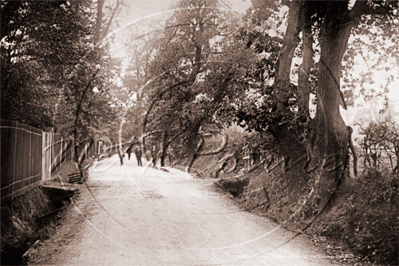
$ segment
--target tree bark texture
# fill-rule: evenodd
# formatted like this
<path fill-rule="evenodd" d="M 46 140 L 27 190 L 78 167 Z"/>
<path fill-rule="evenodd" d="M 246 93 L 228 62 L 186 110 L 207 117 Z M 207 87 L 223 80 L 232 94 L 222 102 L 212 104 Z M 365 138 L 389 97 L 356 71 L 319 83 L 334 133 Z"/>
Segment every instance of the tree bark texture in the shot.
<path fill-rule="evenodd" d="M 185 147 L 186 145 L 186 152 L 188 160 L 187 163 L 187 171 L 189 171 L 194 162 L 198 155 L 198 150 L 199 152 L 202 147 L 203 143 L 203 141 L 201 137 L 198 133 L 199 130 L 201 126 L 199 122 L 197 124 L 193 126 L 192 130 L 188 131 L 189 135 Z"/>
<path fill-rule="evenodd" d="M 290 1 L 288 20 L 288 24 L 285 35 L 283 41 L 282 49 L 279 56 L 277 67 L 276 83 L 274 87 L 273 94 L 277 102 L 277 111 L 285 111 L 288 101 L 287 93 L 290 86 L 290 78 L 292 59 L 299 40 L 298 36 L 301 28 L 301 22 L 299 18 L 299 14 L 301 10 L 301 5 L 300 1 Z"/>
<path fill-rule="evenodd" d="M 321 28 L 321 53 L 319 79 L 319 85 L 317 89 L 317 110 L 315 119 L 314 143 L 312 153 L 312 160 L 311 164 L 316 164 L 317 168 L 314 173 L 315 183 L 318 188 L 320 201 L 319 202 L 319 211 L 326 205 L 335 191 L 344 173 L 346 167 L 348 156 L 348 130 L 341 116 L 339 107 L 342 102 L 340 87 L 341 64 L 342 58 L 346 50 L 351 29 L 351 25 L 342 26 L 338 25 L 336 18 L 342 13 L 339 8 L 330 10 Z"/>
<path fill-rule="evenodd" d="M 104 2 L 105 4 L 105 0 L 98 0 L 97 11 L 96 26 L 94 36 L 95 34 L 95 43 L 98 43 L 101 37 L 101 31 L 103 16 L 103 11 L 102 13 Z"/>
<path fill-rule="evenodd" d="M 309 76 L 311 68 L 313 64 L 313 49 L 312 47 L 313 43 L 313 39 L 311 29 L 311 23 L 310 18 L 304 10 L 299 17 L 302 22 L 302 40 L 303 44 L 302 53 L 302 64 L 299 70 L 298 77 L 298 104 L 299 112 L 304 114 L 307 117 L 309 117 L 309 105 L 310 89 Z"/>
<path fill-rule="evenodd" d="M 304 184 L 312 177 L 315 182 L 317 192 L 313 198 L 314 202 L 319 205 L 319 212 L 323 209 L 331 199 L 333 194 L 337 188 L 346 168 L 348 157 L 348 129 L 341 116 L 339 106 L 345 106 L 340 88 L 341 61 L 347 48 L 348 39 L 356 17 L 364 5 L 363 3 L 357 4 L 349 13 L 346 1 L 341 2 L 327 2 L 321 9 L 323 20 L 320 27 L 320 41 L 321 55 L 317 92 L 317 108 L 316 117 L 304 124 L 303 140 L 299 140 L 294 132 L 285 124 L 270 125 L 269 129 L 279 142 L 280 151 L 284 158 L 284 177 L 287 181 L 290 201 L 293 202 L 297 200 L 299 195 L 303 193 Z M 291 1 L 290 6 L 287 31 L 283 41 L 283 45 L 278 64 L 276 83 L 274 88 L 277 102 L 277 111 L 287 111 L 286 98 L 285 93 L 288 87 L 293 53 L 298 43 L 298 34 L 302 30 L 303 40 L 303 60 L 299 75 L 298 96 L 299 110 L 308 113 L 309 97 L 310 88 L 308 80 L 312 62 L 312 38 L 310 28 L 310 18 L 306 2 L 301 6 L 300 1 Z"/>
<path fill-rule="evenodd" d="M 162 135 L 162 148 L 160 161 L 161 167 L 165 167 L 165 160 L 167 153 L 167 151 L 169 144 L 167 137 L 168 139 L 168 132 L 166 131 L 164 131 Z"/>

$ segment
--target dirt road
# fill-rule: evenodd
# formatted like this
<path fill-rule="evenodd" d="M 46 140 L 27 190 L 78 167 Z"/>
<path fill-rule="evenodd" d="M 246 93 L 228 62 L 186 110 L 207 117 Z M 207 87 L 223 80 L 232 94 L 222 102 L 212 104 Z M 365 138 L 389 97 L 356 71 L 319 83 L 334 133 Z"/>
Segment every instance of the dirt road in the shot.
<path fill-rule="evenodd" d="M 44 243 L 38 248 L 34 262 L 39 265 L 51 264 L 56 265 L 334 265 L 325 256 L 314 248 L 306 238 L 300 236 L 280 246 L 294 235 L 265 218 L 239 210 L 229 196 L 215 192 L 212 187 L 213 180 L 196 179 L 185 173 L 175 169 L 170 169 L 166 172 L 151 168 L 138 167 L 135 159 L 125 160 L 125 167 L 120 167 L 118 158 L 114 156 L 101 162 L 91 169 L 87 186 L 81 185 L 81 195 L 70 210 L 55 236 Z"/>

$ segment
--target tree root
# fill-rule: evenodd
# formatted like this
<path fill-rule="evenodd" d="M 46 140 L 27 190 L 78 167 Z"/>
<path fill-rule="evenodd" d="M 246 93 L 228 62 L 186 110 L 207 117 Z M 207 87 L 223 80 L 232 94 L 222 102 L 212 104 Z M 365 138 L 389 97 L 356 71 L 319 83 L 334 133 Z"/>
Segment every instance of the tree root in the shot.
<path fill-rule="evenodd" d="M 246 172 L 247 174 L 255 170 L 260 167 L 260 166 L 264 164 L 265 160 L 262 160 L 261 162 L 251 168 Z"/>
<path fill-rule="evenodd" d="M 220 172 L 225 168 L 228 161 L 235 156 L 235 153 L 231 153 L 233 154 L 228 154 L 223 157 L 223 158 L 219 160 L 217 164 L 216 169 L 213 170 L 211 174 L 211 177 L 216 178 L 218 178 Z M 235 160 L 235 166 L 227 172 L 231 172 L 235 170 L 237 164 Z"/>

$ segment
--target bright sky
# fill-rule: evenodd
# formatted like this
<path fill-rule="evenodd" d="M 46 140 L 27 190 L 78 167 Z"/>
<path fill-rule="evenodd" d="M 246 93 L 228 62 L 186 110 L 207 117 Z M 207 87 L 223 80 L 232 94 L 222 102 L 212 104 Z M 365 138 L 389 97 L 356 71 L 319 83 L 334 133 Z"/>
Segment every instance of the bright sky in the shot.
<path fill-rule="evenodd" d="M 122 11 L 121 15 L 123 18 L 120 24 L 122 27 L 114 31 L 116 37 L 122 37 L 123 33 L 124 32 L 120 30 L 125 27 L 128 28 L 140 27 L 141 32 L 147 28 L 151 28 L 152 24 L 151 19 L 159 19 L 163 17 L 166 18 L 172 14 L 166 10 L 171 10 L 172 5 L 177 4 L 178 0 L 128 0 L 126 6 Z M 251 6 L 250 0 L 224 0 L 223 2 L 232 4 L 231 8 L 236 11 L 243 12 Z M 123 56 L 123 51 L 120 49 L 124 47 L 122 47 L 117 44 L 114 50 L 118 51 L 115 56 L 118 57 Z M 118 32 L 122 33 L 118 36 Z"/>
<path fill-rule="evenodd" d="M 129 0 L 127 5 L 130 6 L 129 11 L 129 20 L 135 20 L 142 17 L 157 13 L 161 11 L 168 10 L 171 6 L 176 4 L 179 1 L 175 0 Z M 250 0 L 224 0 L 224 2 L 232 4 L 232 8 L 237 11 L 245 11 L 251 4 Z"/>

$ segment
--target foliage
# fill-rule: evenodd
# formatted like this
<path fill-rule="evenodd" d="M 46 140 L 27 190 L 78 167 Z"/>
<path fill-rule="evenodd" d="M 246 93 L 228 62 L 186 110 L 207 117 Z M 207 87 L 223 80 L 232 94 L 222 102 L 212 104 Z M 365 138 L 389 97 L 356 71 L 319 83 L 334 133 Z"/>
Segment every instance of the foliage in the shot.
<path fill-rule="evenodd" d="M 36 1 L 32 2 L 12 1 L 2 1 L 1 5 L 2 11 L 2 40 L 1 44 L 2 68 L 2 116 L 9 119 L 13 119 L 39 127 L 49 127 L 54 126 L 54 114 L 57 110 L 58 99 L 63 96 L 63 85 L 68 78 L 72 79 L 73 75 L 67 74 L 79 61 L 84 56 L 89 52 L 85 47 L 85 40 L 89 33 L 86 27 L 80 24 L 80 18 L 63 2 L 56 2 Z"/>
<path fill-rule="evenodd" d="M 245 50 L 244 43 L 236 39 L 235 27 L 238 22 L 237 18 L 231 13 L 219 8 L 221 4 L 217 1 L 181 1 L 176 5 L 177 9 L 167 22 L 161 37 L 157 43 L 157 48 L 150 66 L 152 79 L 150 84 L 151 90 L 148 94 L 149 109 L 145 121 L 145 126 L 148 133 L 155 130 L 168 131 L 168 136 L 175 136 L 181 133 L 179 140 L 185 149 L 190 149 L 196 146 L 199 134 L 218 132 L 223 126 L 231 124 L 231 115 L 221 110 L 228 106 L 242 95 L 244 88 L 248 86 L 247 80 L 242 78 L 255 60 L 251 50 Z"/>
<path fill-rule="evenodd" d="M 331 212 L 322 219 L 321 223 L 316 226 L 321 234 L 342 240 L 347 243 L 352 252 L 362 257 L 365 262 L 372 262 L 382 265 L 393 265 L 397 264 L 398 252 L 398 238 L 399 228 L 397 222 L 398 207 L 399 202 L 398 193 L 398 181 L 397 176 L 385 170 L 379 171 L 375 169 L 367 169 L 358 180 L 350 180 L 341 188 L 338 202 Z"/>
<path fill-rule="evenodd" d="M 399 52 L 396 44 L 399 40 L 399 31 L 397 26 L 398 20 L 396 16 L 385 16 L 380 14 L 374 16 L 374 20 L 369 16 L 363 16 L 359 27 L 354 28 L 347 52 L 344 57 L 342 73 L 343 79 L 342 89 L 345 97 L 349 105 L 353 105 L 356 98 L 361 97 L 367 101 L 376 97 L 385 95 L 397 89 L 394 84 L 398 82 L 396 73 L 399 66 Z M 356 71 L 360 66 L 363 71 Z M 390 101 L 387 97 L 385 100 Z"/>
<path fill-rule="evenodd" d="M 268 129 L 268 125 L 273 124 L 275 116 L 276 104 L 273 95 L 273 87 L 269 86 L 275 77 L 276 71 L 276 66 L 281 46 L 281 38 L 277 37 L 273 37 L 268 34 L 265 28 L 252 28 L 241 28 L 237 39 L 246 43 L 246 49 L 253 49 L 257 55 L 257 60 L 256 65 L 249 69 L 243 78 L 251 85 L 246 87 L 245 97 L 237 98 L 232 105 L 225 107 L 225 112 L 234 114 L 233 120 L 250 131 L 254 130 L 261 132 Z"/>
<path fill-rule="evenodd" d="M 280 1 L 288 7 L 287 26 L 278 58 L 275 64 L 274 81 L 273 86 L 262 86 L 268 91 L 265 98 L 260 88 L 253 100 L 243 105 L 236 119 L 246 127 L 260 131 L 270 130 L 278 141 L 280 150 L 292 165 L 277 178 L 287 183 L 287 187 L 300 187 L 300 196 L 304 196 L 303 191 L 310 191 L 301 185 L 301 177 L 306 176 L 305 181 L 310 180 L 315 193 L 308 204 L 316 209 L 313 215 L 333 207 L 332 211 L 322 213 L 328 217 L 334 214 L 335 206 L 329 205 L 343 186 L 346 162 L 348 155 L 349 130 L 340 116 L 340 106 L 345 107 L 344 96 L 353 102 L 356 86 L 350 87 L 351 57 L 356 56 L 354 50 L 347 50 L 348 44 L 356 38 L 366 40 L 370 37 L 371 45 L 365 48 L 375 52 L 376 61 L 371 71 L 379 69 L 384 65 L 385 55 L 379 60 L 378 51 L 390 53 L 396 50 L 398 11 L 398 1 L 392 1 Z M 366 229 L 361 236 L 354 238 L 353 244 L 360 243 L 357 248 L 366 254 L 382 261 L 384 251 L 393 256 L 387 259 L 397 263 L 397 250 L 392 249 L 397 246 L 397 225 L 397 203 L 368 207 L 369 200 L 375 204 L 376 200 L 368 197 L 378 197 L 386 192 L 394 197 L 397 193 L 397 185 L 391 185 L 393 175 L 379 181 L 379 184 L 384 183 L 376 193 L 369 193 L 374 186 L 371 182 L 354 199 L 359 201 L 360 208 L 356 210 L 358 216 L 367 211 L 374 212 L 370 219 L 376 228 L 364 221 Z M 277 1 L 254 1 L 251 15 L 256 24 L 261 26 L 262 20 L 270 19 L 273 12 L 278 9 Z M 344 227 L 348 228 L 345 236 L 350 237 L 355 231 L 347 226 L 347 222 L 359 220 L 359 216 L 355 217 L 345 213 L 342 217 L 344 223 L 337 223 L 337 231 Z M 316 115 L 312 120 L 306 111 L 309 100 L 309 93 L 316 92 Z M 333 155 L 340 159 L 335 162 L 336 167 L 329 170 L 323 159 Z M 369 253 L 365 252 L 362 240 L 379 247 Z M 294 56 L 302 56 L 302 62 L 298 69 L 292 68 Z M 342 94 L 340 84 L 342 73 L 345 82 L 349 84 Z M 329 224 L 333 219 L 329 218 L 323 226 L 330 230 Z M 296 196 L 295 201 L 302 199 L 289 191 L 287 197 Z M 286 207 L 283 212 L 288 213 L 297 210 Z M 384 218 L 382 224 L 378 224 L 378 215 Z M 342 68 L 342 60 L 349 60 L 348 64 Z M 384 226 L 388 226 L 389 233 L 383 232 Z M 312 171 L 303 171 L 307 164 Z M 348 211 L 348 205 L 338 211 Z M 391 45 L 385 49 L 379 49 L 386 44 Z M 363 75 L 369 81 L 369 72 Z M 367 31 L 375 33 L 367 37 Z M 396 60 L 396 55 L 392 55 L 392 61 Z M 391 64 L 390 68 L 395 69 L 395 64 Z M 391 76 L 387 82 L 394 80 Z"/>
<path fill-rule="evenodd" d="M 18 197 L 11 203 L 7 203 L 2 207 L 1 216 L 1 256 L 3 265 L 14 265 L 21 264 L 21 257 L 37 239 L 44 239 L 48 237 L 48 235 L 39 230 L 35 220 L 50 212 L 55 209 L 47 197 L 40 188 L 36 188 Z"/>
<path fill-rule="evenodd" d="M 105 92 L 107 88 L 106 84 L 111 77 L 108 50 L 108 45 L 97 45 L 97 32 L 101 30 L 101 25 L 96 25 L 96 13 L 92 11 L 99 6 L 90 0 L 77 2 L 61 1 L 2 1 L 2 34 L 1 49 L 2 63 L 1 98 L 2 118 L 20 121 L 45 130 L 53 130 L 67 136 L 75 135 L 76 140 L 84 139 L 106 124 L 105 120 L 112 120 L 112 113 Z M 108 17 L 108 12 L 100 12 L 101 16 Z M 102 33 L 107 34 L 103 29 Z"/>
<path fill-rule="evenodd" d="M 263 158 L 272 157 L 278 154 L 278 147 L 274 137 L 267 131 L 263 132 L 259 132 L 255 131 L 251 132 L 234 130 L 237 126 L 233 126 L 225 130 L 225 131 L 229 137 L 229 144 L 227 148 L 228 151 L 236 153 L 238 158 L 242 158 L 248 155 L 254 153 L 259 154 Z"/>
<path fill-rule="evenodd" d="M 380 164 L 382 164 L 386 167 L 388 167 L 393 171 L 397 166 L 399 152 L 399 129 L 392 117 L 389 117 L 384 120 L 379 122 L 371 122 L 367 125 L 360 125 L 359 133 L 365 137 L 358 142 L 362 150 L 364 158 L 364 166 L 376 169 L 380 168 Z M 384 164 L 384 155 L 388 157 L 390 162 L 389 166 Z M 394 164 L 394 160 L 396 156 L 396 167 Z"/>

